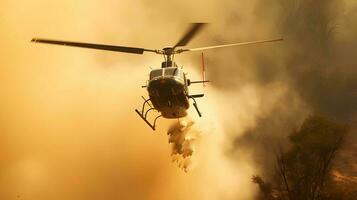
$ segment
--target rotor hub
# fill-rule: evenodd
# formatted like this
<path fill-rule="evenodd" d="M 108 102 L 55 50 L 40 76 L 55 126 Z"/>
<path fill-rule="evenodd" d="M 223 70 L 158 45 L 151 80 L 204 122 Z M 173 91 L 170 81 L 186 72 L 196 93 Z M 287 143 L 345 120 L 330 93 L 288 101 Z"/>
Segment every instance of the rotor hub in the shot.
<path fill-rule="evenodd" d="M 162 49 L 164 54 L 165 55 L 169 56 L 175 53 L 174 50 L 175 49 L 171 47 L 167 47 Z"/>

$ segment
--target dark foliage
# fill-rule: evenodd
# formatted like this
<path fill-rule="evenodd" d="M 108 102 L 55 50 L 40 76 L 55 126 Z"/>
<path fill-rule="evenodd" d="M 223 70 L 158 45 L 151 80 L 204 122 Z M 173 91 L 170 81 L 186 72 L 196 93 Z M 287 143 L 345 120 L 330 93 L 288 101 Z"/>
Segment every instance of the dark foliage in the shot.
<path fill-rule="evenodd" d="M 330 194 L 335 190 L 327 189 L 327 185 L 331 186 L 330 172 L 333 160 L 337 152 L 341 146 L 344 138 L 348 131 L 347 125 L 331 121 L 321 116 L 314 115 L 306 119 L 299 130 L 294 131 L 289 137 L 291 144 L 291 148 L 285 152 L 280 148 L 276 155 L 276 164 L 275 179 L 272 185 L 274 189 L 270 189 L 270 196 L 266 194 L 268 192 L 260 185 L 267 184 L 258 176 L 253 177 L 253 181 L 259 185 L 262 192 L 267 199 L 310 200 L 331 199 L 334 195 L 338 199 L 335 194 Z"/>

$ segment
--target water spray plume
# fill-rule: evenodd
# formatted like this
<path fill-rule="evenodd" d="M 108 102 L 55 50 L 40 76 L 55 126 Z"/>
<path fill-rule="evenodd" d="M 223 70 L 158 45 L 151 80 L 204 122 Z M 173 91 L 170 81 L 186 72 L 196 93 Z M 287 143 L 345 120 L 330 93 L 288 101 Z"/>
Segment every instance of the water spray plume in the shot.
<path fill-rule="evenodd" d="M 196 149 L 195 144 L 199 138 L 199 134 L 198 131 L 193 129 L 195 122 L 191 120 L 185 119 L 181 119 L 176 123 L 171 125 L 167 132 L 168 138 L 169 143 L 172 143 L 172 151 L 171 155 L 174 162 L 178 163 L 178 166 L 187 172 L 190 168 L 191 160 L 194 153 Z"/>

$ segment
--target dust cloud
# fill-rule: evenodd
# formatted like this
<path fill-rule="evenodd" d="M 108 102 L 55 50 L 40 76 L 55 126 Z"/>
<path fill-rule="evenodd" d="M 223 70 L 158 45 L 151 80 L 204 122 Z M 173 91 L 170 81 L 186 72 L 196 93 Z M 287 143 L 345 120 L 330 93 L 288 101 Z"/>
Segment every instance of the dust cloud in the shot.
<path fill-rule="evenodd" d="M 3 0 L 0 4 L 1 67 L 0 76 L 1 99 L 0 104 L 0 199 L 156 199 L 254 199 L 257 189 L 250 179 L 253 174 L 266 172 L 271 164 L 270 152 L 271 146 L 282 141 L 291 128 L 298 125 L 310 112 L 319 112 L 344 120 L 356 120 L 356 93 L 352 93 L 356 85 L 356 63 L 351 58 L 356 46 L 355 38 L 356 4 L 352 1 L 290 1 L 276 0 L 268 2 L 256 0 L 194 1 L 116 1 L 112 0 L 98 1 L 46 1 L 42 0 L 26 1 L 15 1 Z M 207 76 L 212 82 L 208 87 L 194 86 L 189 89 L 191 93 L 205 92 L 205 97 L 197 102 L 204 116 L 200 119 L 191 107 L 189 118 L 195 123 L 179 135 L 169 127 L 176 121 L 158 120 L 158 131 L 152 132 L 133 110 L 142 104 L 140 96 L 147 94 L 140 86 L 144 84 L 151 67 L 160 67 L 161 58 L 156 55 L 148 54 L 141 56 L 65 47 L 31 44 L 30 39 L 35 36 L 48 38 L 152 48 L 160 48 L 174 44 L 185 30 L 189 22 L 211 22 L 188 46 L 195 47 L 234 42 L 284 37 L 284 43 L 206 51 Z M 184 66 L 191 80 L 200 79 L 200 54 L 182 54 L 175 58 L 179 66 Z M 319 38 L 325 29 L 319 24 L 332 17 L 338 26 L 325 38 Z M 193 169 L 186 173 L 170 162 L 170 156 L 173 151 L 181 167 L 189 166 Z M 168 146 L 168 141 L 173 141 L 174 151 Z M 192 152 L 192 160 L 182 156 Z M 315 10 L 321 11 L 314 18 Z"/>

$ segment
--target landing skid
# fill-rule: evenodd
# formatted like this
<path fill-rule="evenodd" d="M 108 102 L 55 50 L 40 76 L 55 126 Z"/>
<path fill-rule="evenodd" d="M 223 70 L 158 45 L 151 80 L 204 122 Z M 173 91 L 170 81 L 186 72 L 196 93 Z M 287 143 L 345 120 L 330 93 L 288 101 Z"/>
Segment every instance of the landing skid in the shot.
<path fill-rule="evenodd" d="M 142 97 L 144 100 L 143 107 L 142 105 L 142 110 L 140 111 L 136 109 L 135 110 L 136 112 L 147 124 L 148 125 L 154 130 L 155 130 L 156 124 L 157 119 L 161 117 L 163 116 L 161 115 L 156 116 L 156 117 L 153 122 L 154 123 L 150 123 L 147 119 L 147 116 L 150 111 L 157 110 L 151 106 L 149 102 L 150 100 L 151 99 L 146 99 L 143 97 Z M 145 109 L 146 103 L 150 108 L 146 110 Z"/>
<path fill-rule="evenodd" d="M 156 122 L 158 118 L 162 117 L 162 115 L 160 115 L 156 116 L 152 123 L 147 119 L 148 113 L 151 111 L 156 110 L 155 108 L 151 106 L 149 102 L 151 100 L 149 99 L 145 99 L 143 96 L 144 102 L 141 111 L 140 111 L 137 109 L 135 109 L 136 113 L 142 118 L 144 122 L 146 122 L 148 126 L 154 130 L 156 130 Z M 204 94 L 199 94 L 195 95 L 189 95 L 188 98 L 190 98 L 194 101 L 193 105 L 195 108 L 200 118 L 202 115 L 199 109 L 195 98 L 200 98 L 204 96 Z M 147 104 L 150 107 L 147 109 L 145 109 L 146 107 Z"/>

